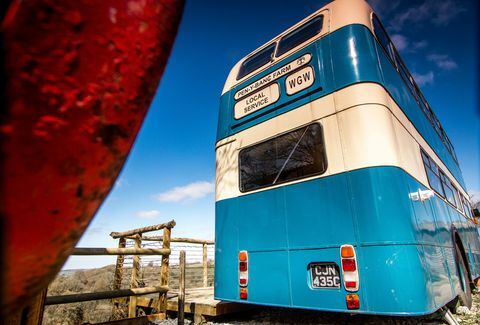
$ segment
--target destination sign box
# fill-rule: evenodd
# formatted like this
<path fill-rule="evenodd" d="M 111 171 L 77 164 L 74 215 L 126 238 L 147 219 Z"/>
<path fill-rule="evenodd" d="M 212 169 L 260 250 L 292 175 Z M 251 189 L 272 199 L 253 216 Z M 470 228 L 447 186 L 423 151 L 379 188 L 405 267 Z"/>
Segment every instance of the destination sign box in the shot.
<path fill-rule="evenodd" d="M 280 92 L 279 87 L 277 83 L 274 83 L 269 86 L 242 99 L 236 103 L 234 107 L 234 111 L 235 119 L 239 119 L 245 116 L 261 109 L 278 101 L 280 96 Z"/>
<path fill-rule="evenodd" d="M 269 74 L 259 79 L 235 93 L 234 99 L 237 100 L 243 97 L 248 95 L 253 92 L 283 76 L 309 63 L 312 57 L 311 54 L 306 54 L 281 67 Z"/>
<path fill-rule="evenodd" d="M 287 94 L 290 95 L 294 94 L 311 86 L 314 82 L 314 72 L 312 67 L 308 66 L 288 76 L 285 81 Z"/>

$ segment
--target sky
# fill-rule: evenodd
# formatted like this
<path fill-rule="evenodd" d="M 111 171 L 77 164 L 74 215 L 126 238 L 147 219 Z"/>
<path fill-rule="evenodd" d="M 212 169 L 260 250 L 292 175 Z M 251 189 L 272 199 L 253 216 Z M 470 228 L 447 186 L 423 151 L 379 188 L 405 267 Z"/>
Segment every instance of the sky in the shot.
<path fill-rule="evenodd" d="M 278 1 L 268 0 L 221 1 L 217 0 L 186 0 L 186 6 L 175 44 L 158 90 L 128 159 L 115 185 L 77 246 L 82 247 L 115 247 L 118 243 L 109 237 L 110 232 L 131 229 L 176 219 L 177 224 L 172 231 L 172 236 L 214 239 L 214 219 L 215 141 L 219 100 L 224 83 L 230 70 L 237 61 L 283 31 L 323 6 L 329 1 L 295 0 L 294 5 L 280 6 Z M 478 17 L 477 1 L 433 0 L 370 0 L 404 60 L 434 110 L 455 147 L 468 189 L 480 199 L 480 141 L 480 120 L 476 94 L 478 89 L 477 62 L 478 37 L 475 21 Z M 78 256 L 69 258 L 63 269 L 98 267 L 114 263 L 115 257 L 98 257 Z"/>

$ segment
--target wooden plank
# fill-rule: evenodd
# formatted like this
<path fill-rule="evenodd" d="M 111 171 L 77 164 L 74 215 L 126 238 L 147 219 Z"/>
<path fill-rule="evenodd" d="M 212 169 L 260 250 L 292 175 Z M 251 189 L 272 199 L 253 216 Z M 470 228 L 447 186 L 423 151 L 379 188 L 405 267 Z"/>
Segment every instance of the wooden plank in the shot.
<path fill-rule="evenodd" d="M 110 233 L 111 238 L 116 238 L 132 236 L 137 234 L 141 234 L 147 232 L 155 231 L 165 229 L 169 229 L 173 228 L 176 224 L 177 223 L 173 220 L 169 221 L 170 222 L 149 226 L 135 229 L 122 232 L 114 232 Z"/>
<path fill-rule="evenodd" d="M 220 301 L 213 298 L 213 287 L 186 289 L 185 296 L 185 302 L 184 311 L 185 313 L 196 314 L 213 317 L 255 308 L 255 305 Z M 145 297 L 138 297 L 137 304 L 138 306 L 152 308 L 158 303 L 157 299 Z M 174 297 L 167 300 L 167 311 L 171 311 L 178 312 L 178 300 Z M 169 291 L 172 296 L 175 296 L 175 292 Z"/>
<path fill-rule="evenodd" d="M 134 295 L 142 295 L 154 293 L 164 293 L 168 292 L 168 287 L 162 286 L 153 286 L 149 287 L 130 289 L 124 289 L 109 291 L 87 293 L 83 293 L 67 295 L 57 296 L 47 296 L 45 303 L 45 305 L 50 305 L 70 303 L 86 301 L 95 300 L 110 299 L 129 296 Z"/>
<path fill-rule="evenodd" d="M 160 285 L 163 286 L 168 287 L 169 269 L 169 255 L 162 255 L 162 262 L 160 272 Z M 163 249 L 170 250 L 171 228 L 163 228 Z M 162 292 L 159 296 L 159 303 L 158 310 L 162 313 L 166 313 L 167 309 L 167 294 Z"/>
<path fill-rule="evenodd" d="M 136 255 L 133 256 L 133 257 L 131 277 L 130 284 L 130 288 L 138 288 L 138 278 L 140 270 L 140 256 Z M 128 317 L 131 318 L 136 317 L 136 309 L 137 305 L 136 300 L 137 302 L 136 296 L 130 296 L 129 300 L 128 309 Z M 134 248 L 139 249 L 141 248 L 141 235 L 137 235 L 135 239 L 134 240 Z"/>
<path fill-rule="evenodd" d="M 117 257 L 114 276 L 113 290 L 118 290 L 121 288 L 121 284 L 123 276 L 124 255 L 118 255 Z M 117 320 L 122 318 L 120 305 L 117 302 L 113 301 L 112 313 L 111 318 L 113 320 Z M 125 248 L 126 246 L 126 239 L 124 238 L 120 238 L 119 241 L 118 248 Z"/>
<path fill-rule="evenodd" d="M 178 325 L 184 325 L 184 319 L 185 297 L 185 265 L 186 255 L 184 250 L 180 251 L 180 266 L 179 264 L 180 269 L 179 284 L 178 305 L 178 317 L 177 315 L 178 321 Z"/>
<path fill-rule="evenodd" d="M 190 244 L 202 244 L 213 245 L 215 241 L 211 240 L 198 239 L 188 238 L 182 238 L 176 237 L 178 238 L 171 238 L 170 241 L 171 242 L 192 243 Z M 144 241 L 157 241 L 162 242 L 164 237 L 160 236 L 145 236 L 141 238 Z M 128 236 L 125 238 L 130 239 L 134 239 L 134 236 Z"/>
<path fill-rule="evenodd" d="M 133 247 L 123 248 L 104 248 L 84 247 L 86 248 L 76 247 L 71 255 L 161 255 L 163 256 L 171 254 L 171 249 L 159 248 L 137 248 Z"/>

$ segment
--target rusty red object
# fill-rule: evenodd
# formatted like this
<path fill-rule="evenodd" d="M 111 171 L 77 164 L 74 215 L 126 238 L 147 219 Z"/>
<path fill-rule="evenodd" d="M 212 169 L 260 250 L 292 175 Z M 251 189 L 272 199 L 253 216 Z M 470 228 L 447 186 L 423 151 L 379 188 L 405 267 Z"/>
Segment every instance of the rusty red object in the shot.
<path fill-rule="evenodd" d="M 111 188 L 125 160 L 156 90 L 174 40 L 184 4 L 176 0 L 44 0 L 26 1 L 14 0 L 10 4 L 1 24 L 4 51 L 2 64 L 6 74 L 3 104 L 7 106 L 6 114 L 0 126 L 1 148 L 4 157 L 1 183 L 3 196 L 2 203 L 5 224 L 3 238 L 5 245 L 6 287 L 3 292 L 2 310 L 14 310 L 45 288 L 61 267 Z"/>

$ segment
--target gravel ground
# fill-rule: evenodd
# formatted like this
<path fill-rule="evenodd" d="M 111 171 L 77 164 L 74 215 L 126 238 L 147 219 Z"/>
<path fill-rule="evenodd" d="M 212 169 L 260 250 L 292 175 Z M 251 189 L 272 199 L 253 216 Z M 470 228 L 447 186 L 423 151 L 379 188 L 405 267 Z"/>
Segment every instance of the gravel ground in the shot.
<path fill-rule="evenodd" d="M 262 307 L 251 311 L 234 314 L 222 317 L 218 317 L 211 321 L 206 322 L 207 325 L 235 325 L 246 324 L 250 325 L 255 324 L 273 325 L 294 324 L 390 324 L 394 325 L 427 324 L 435 325 L 440 324 L 446 324 L 439 313 L 433 315 L 422 317 L 391 317 L 359 315 L 351 315 L 340 313 L 331 313 L 279 308 L 266 308 Z M 480 293 L 474 294 L 474 302 L 471 310 L 461 307 L 457 308 L 457 314 L 454 316 L 460 324 L 480 324 Z M 170 319 L 157 323 L 163 325 L 172 325 L 177 324 L 177 319 Z M 185 320 L 185 324 L 192 324 L 190 318 Z"/>

